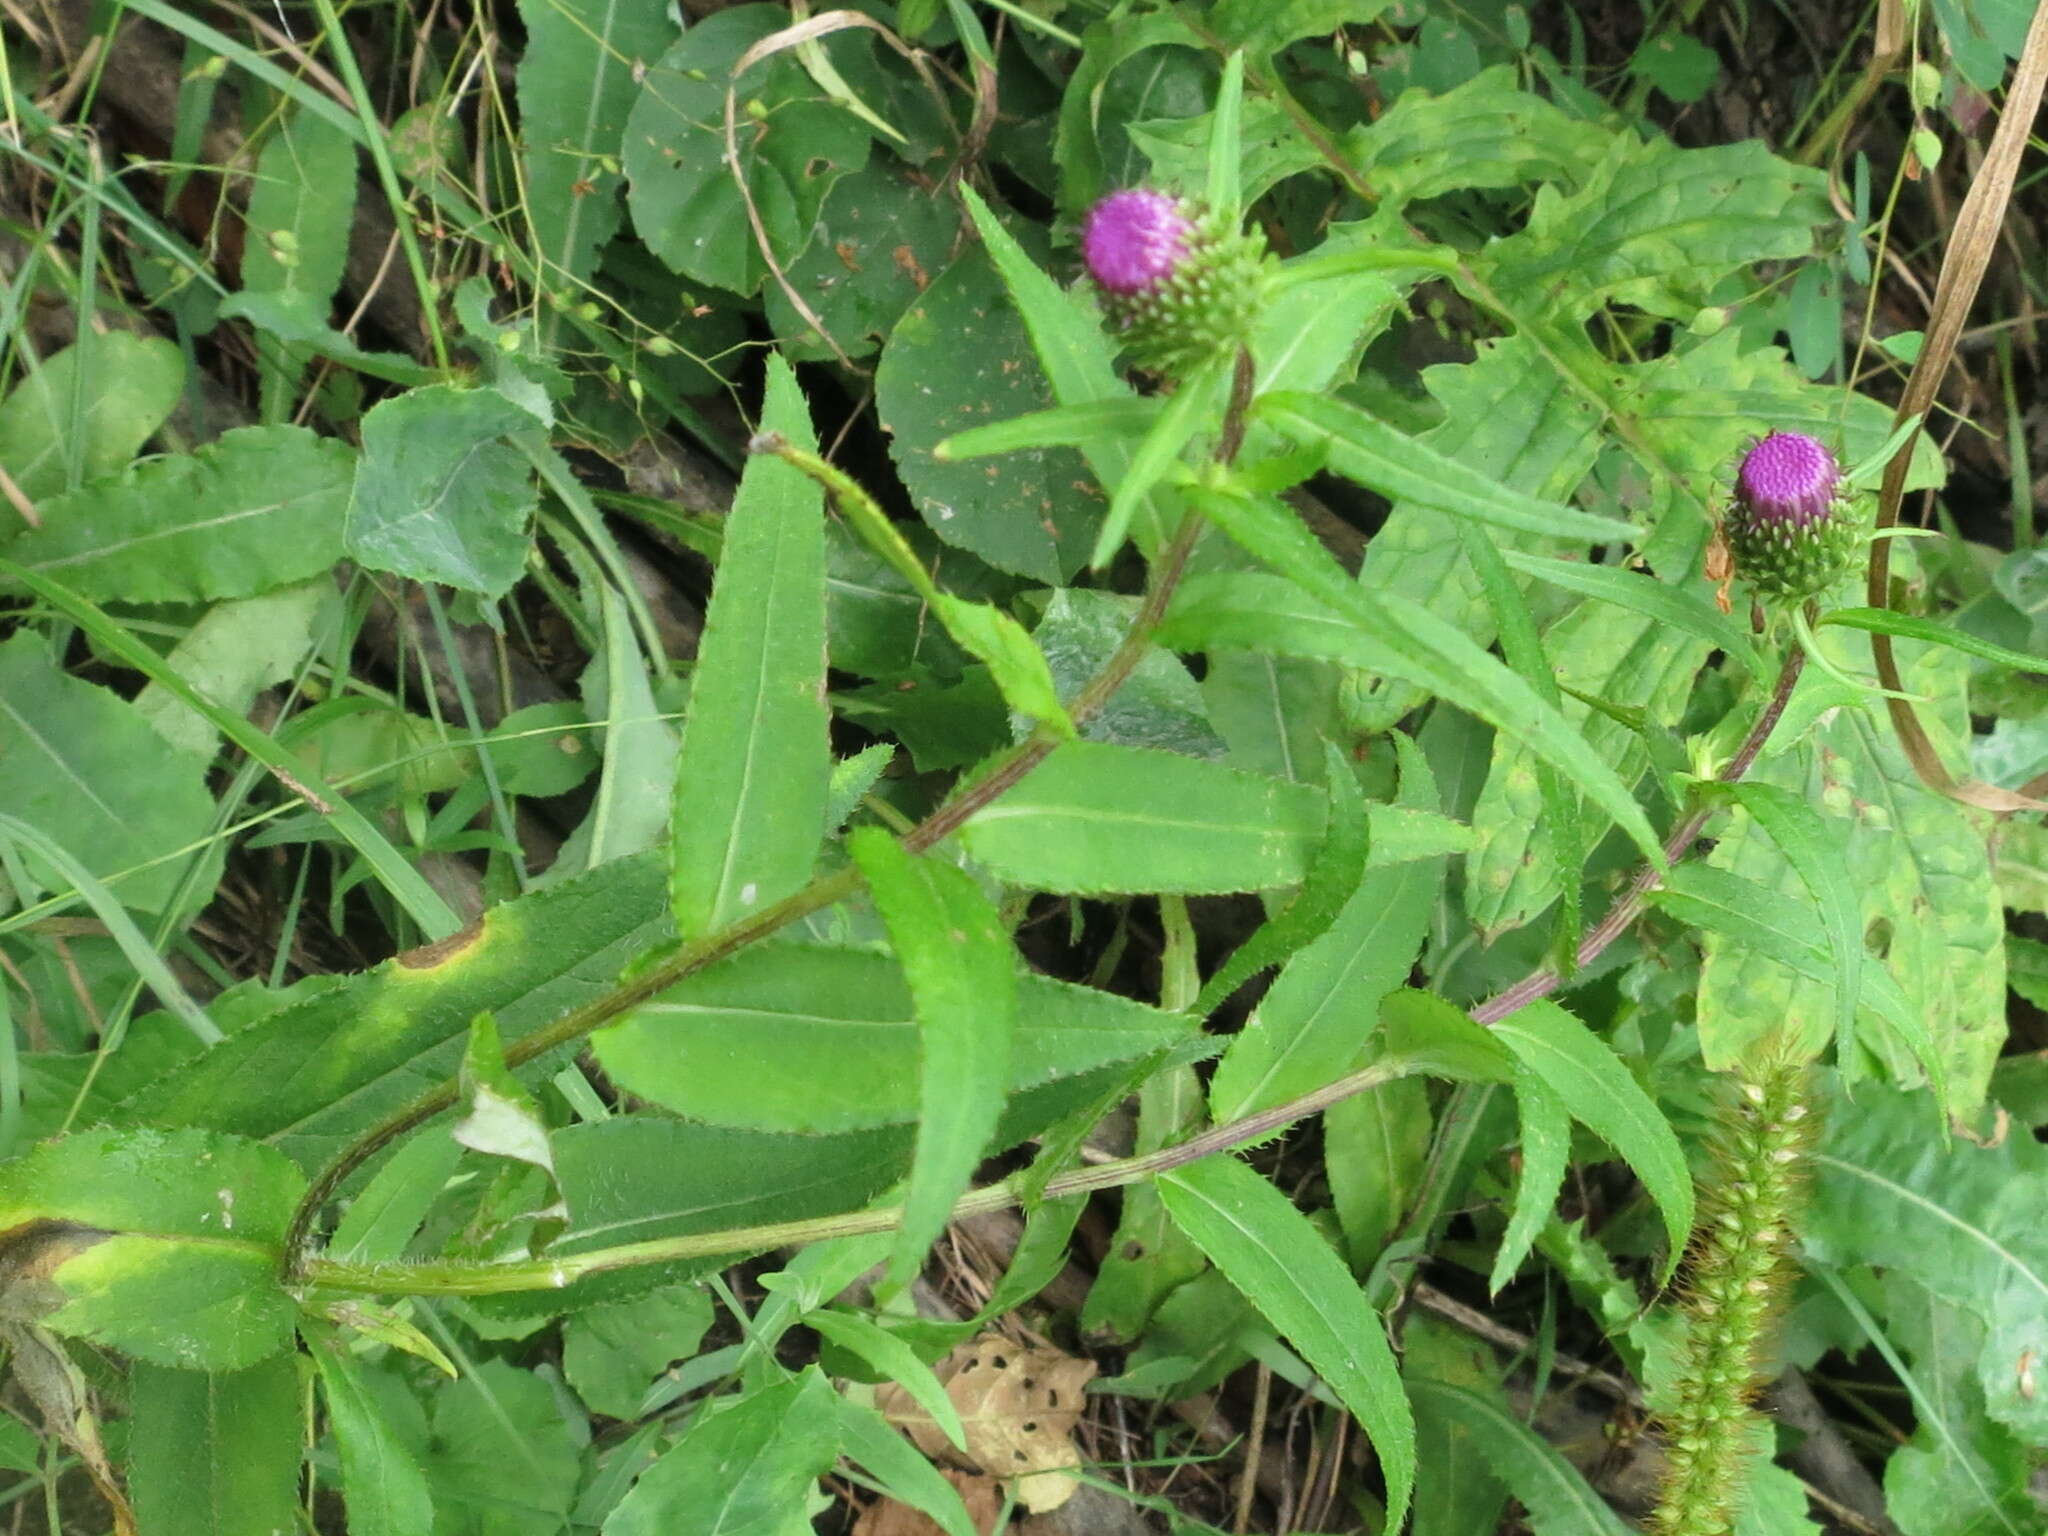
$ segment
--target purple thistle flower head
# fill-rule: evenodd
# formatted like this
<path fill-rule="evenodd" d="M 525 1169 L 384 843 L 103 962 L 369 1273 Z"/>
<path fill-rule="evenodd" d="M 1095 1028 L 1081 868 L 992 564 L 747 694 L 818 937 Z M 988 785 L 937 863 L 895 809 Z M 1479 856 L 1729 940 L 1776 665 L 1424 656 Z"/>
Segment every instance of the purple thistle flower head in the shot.
<path fill-rule="evenodd" d="M 1744 456 L 1738 471 L 1734 496 L 1741 510 L 1754 524 L 1803 530 L 1830 516 L 1841 479 L 1841 469 L 1833 454 L 1816 438 L 1796 432 L 1774 432 L 1757 441 Z"/>
<path fill-rule="evenodd" d="M 1186 259 L 1197 224 L 1179 199 L 1151 189 L 1136 188 L 1113 192 L 1097 202 L 1087 217 L 1082 242 L 1084 259 L 1092 279 L 1110 294 L 1130 296 L 1144 293 L 1171 277 Z"/>
<path fill-rule="evenodd" d="M 1799 602 L 1818 595 L 1848 575 L 1865 540 L 1836 456 L 1818 440 L 1803 433 L 1778 431 L 1753 442 L 1736 471 L 1732 502 L 1721 526 L 1737 571 L 1761 596 Z"/>

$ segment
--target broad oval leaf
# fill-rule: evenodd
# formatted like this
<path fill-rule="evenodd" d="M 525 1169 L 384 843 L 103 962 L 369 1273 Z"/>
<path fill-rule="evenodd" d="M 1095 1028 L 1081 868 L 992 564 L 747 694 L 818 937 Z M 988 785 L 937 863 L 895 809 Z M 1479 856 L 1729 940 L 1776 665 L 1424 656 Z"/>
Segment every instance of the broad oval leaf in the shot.
<path fill-rule="evenodd" d="M 747 51 L 790 21 L 786 9 L 760 4 L 725 8 L 692 25 L 644 74 L 626 124 L 623 157 L 632 221 L 648 247 L 675 272 L 743 294 L 753 293 L 768 275 L 742 195 L 726 160 L 724 125 L 727 88 L 737 92 L 735 128 L 739 166 L 775 258 L 786 265 L 804 249 L 825 196 L 840 177 L 867 164 L 871 132 L 817 88 L 792 50 L 774 54 L 735 80 L 731 70 Z M 826 52 L 840 53 L 857 45 L 854 38 L 843 35 L 824 41 Z"/>
<path fill-rule="evenodd" d="M 117 471 L 139 451 L 176 406 L 185 382 L 185 359 L 177 344 L 164 337 L 141 337 L 119 330 L 89 333 L 83 345 L 75 344 L 49 356 L 0 402 L 0 458 L 20 492 L 35 502 L 66 490 L 74 456 L 80 483 Z M 11 530 L 18 525 L 11 510 L 0 526 Z M 74 418 L 73 400 L 84 407 Z"/>
<path fill-rule="evenodd" d="M 361 429 L 363 448 L 342 531 L 347 554 L 364 566 L 420 581 L 438 582 L 490 598 L 503 597 L 524 571 L 528 545 L 527 524 L 538 502 L 529 458 L 500 439 L 539 427 L 537 418 L 496 390 L 430 385 L 389 398 L 364 415 Z"/>

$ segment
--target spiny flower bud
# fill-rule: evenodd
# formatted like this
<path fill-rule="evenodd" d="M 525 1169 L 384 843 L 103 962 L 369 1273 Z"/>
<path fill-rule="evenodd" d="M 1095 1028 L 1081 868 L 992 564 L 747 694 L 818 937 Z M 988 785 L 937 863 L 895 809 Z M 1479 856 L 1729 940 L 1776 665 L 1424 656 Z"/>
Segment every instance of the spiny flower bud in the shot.
<path fill-rule="evenodd" d="M 1752 444 L 1738 467 L 1732 503 L 1724 519 L 1724 531 L 1738 574 L 1762 594 L 1798 601 L 1817 595 L 1848 573 L 1861 544 L 1860 531 L 1836 457 L 1817 439 L 1797 432 L 1773 432 Z"/>
<path fill-rule="evenodd" d="M 1160 372 L 1180 374 L 1247 340 L 1259 310 L 1268 271 L 1263 236 L 1235 230 L 1179 199 L 1153 189 L 1133 188 L 1108 194 L 1091 209 L 1082 232 L 1082 252 L 1089 274 L 1099 289 L 1105 313 L 1136 364 Z"/>

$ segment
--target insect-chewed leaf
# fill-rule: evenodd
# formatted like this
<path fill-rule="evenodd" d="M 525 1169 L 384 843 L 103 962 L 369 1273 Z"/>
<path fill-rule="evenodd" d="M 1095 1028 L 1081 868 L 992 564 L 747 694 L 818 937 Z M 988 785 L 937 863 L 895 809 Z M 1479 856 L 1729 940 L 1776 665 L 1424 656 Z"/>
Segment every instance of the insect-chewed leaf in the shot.
<path fill-rule="evenodd" d="M 617 164 L 627 118 L 637 96 L 639 75 L 674 41 L 676 30 L 668 9 L 656 0 L 523 0 L 519 8 L 527 33 L 516 76 L 522 135 L 525 204 L 549 283 L 574 282 L 590 275 L 600 246 L 618 228 L 621 179 Z"/>

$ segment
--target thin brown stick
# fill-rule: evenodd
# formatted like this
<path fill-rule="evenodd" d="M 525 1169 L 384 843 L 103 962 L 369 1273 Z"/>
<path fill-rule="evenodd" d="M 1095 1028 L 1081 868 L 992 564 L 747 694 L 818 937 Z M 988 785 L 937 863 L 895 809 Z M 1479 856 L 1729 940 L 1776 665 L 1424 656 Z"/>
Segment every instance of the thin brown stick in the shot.
<path fill-rule="evenodd" d="M 1998 126 L 1956 219 L 1943 259 L 1922 352 L 1902 395 L 1894 421 L 1923 420 L 1931 409 L 1994 250 L 2022 156 L 2048 80 L 2048 4 L 2037 5 Z M 1950 798 L 2001 813 L 2048 809 L 2048 802 L 1969 779 L 1958 780 L 1948 771 L 1908 699 L 1890 636 L 1873 631 L 1870 644 L 1880 683 L 1887 691 L 1886 706 L 1902 749 L 1923 784 Z M 1876 527 L 1881 532 L 1896 525 L 1917 430 L 1903 442 L 1887 466 L 1880 488 Z M 1890 539 L 1881 537 L 1871 543 L 1865 598 L 1870 607 L 1890 608 Z"/>

